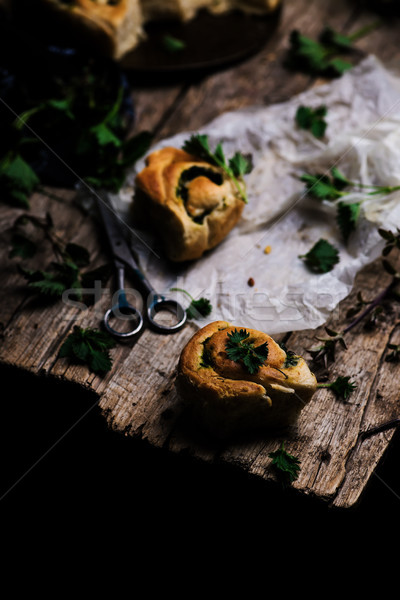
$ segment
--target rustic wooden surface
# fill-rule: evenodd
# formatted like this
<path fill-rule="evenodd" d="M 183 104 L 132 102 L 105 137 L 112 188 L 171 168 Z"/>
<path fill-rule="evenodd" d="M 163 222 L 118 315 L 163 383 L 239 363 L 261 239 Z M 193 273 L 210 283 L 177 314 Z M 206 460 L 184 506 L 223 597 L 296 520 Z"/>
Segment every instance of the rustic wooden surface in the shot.
<path fill-rule="evenodd" d="M 102 311 L 109 301 L 107 292 L 96 305 L 84 311 L 62 303 L 43 305 L 27 293 L 25 282 L 15 269 L 16 261 L 8 259 L 11 225 L 22 211 L 2 205 L 0 210 L 1 248 L 3 255 L 0 278 L 1 333 L 0 362 L 31 372 L 73 382 L 98 393 L 98 407 L 109 427 L 125 436 L 139 439 L 172 453 L 186 452 L 209 463 L 228 464 L 268 482 L 276 481 L 268 454 L 279 446 L 283 439 L 272 436 L 258 437 L 227 444 L 216 444 L 193 431 L 187 423 L 174 387 L 175 370 L 180 350 L 196 329 L 190 324 L 172 338 L 145 330 L 136 343 L 121 344 L 112 350 L 113 369 L 104 379 L 94 375 L 86 368 L 57 357 L 58 350 L 74 325 L 98 327 Z M 348 350 L 339 350 L 338 359 L 329 372 L 330 379 L 340 375 L 350 375 L 358 386 L 347 402 L 338 400 L 329 390 L 319 390 L 302 414 L 297 429 L 285 437 L 286 449 L 301 459 L 301 472 L 293 487 L 301 494 L 315 496 L 335 507 L 351 507 L 357 503 L 373 472 L 387 449 L 395 430 L 392 429 L 363 440 L 360 434 L 369 427 L 398 416 L 398 365 L 385 361 L 388 343 L 400 343 L 399 313 L 394 310 L 386 315 L 376 330 L 365 330 L 361 324 L 346 337 Z M 282 64 L 290 30 L 296 28 L 306 35 L 315 36 L 324 23 L 346 33 L 354 31 L 377 17 L 357 3 L 344 0 L 285 0 L 279 29 L 258 54 L 239 64 L 189 83 L 179 82 L 166 85 L 134 86 L 132 92 L 136 107 L 138 130 L 152 129 L 157 140 L 184 130 L 194 130 L 224 112 L 253 104 L 269 104 L 282 101 L 318 83 L 305 75 L 288 73 Z M 96 224 L 73 202 L 74 193 L 68 190 L 58 190 L 61 201 L 50 200 L 46 195 L 36 194 L 31 199 L 31 214 L 42 216 L 49 211 L 60 234 L 65 240 L 82 244 L 90 250 L 94 265 L 108 260 Z M 400 53 L 398 43 L 399 23 L 390 21 L 356 44 L 362 52 L 373 52 L 384 61 L 397 61 Z M 345 313 L 360 288 L 368 300 L 384 287 L 388 279 L 377 262 L 364 270 L 357 279 L 354 291 L 333 315 L 330 325 L 339 330 L 345 322 Z M 320 331 L 309 331 L 292 334 L 289 347 L 302 354 L 313 344 Z M 42 264 L 49 257 L 41 256 Z"/>

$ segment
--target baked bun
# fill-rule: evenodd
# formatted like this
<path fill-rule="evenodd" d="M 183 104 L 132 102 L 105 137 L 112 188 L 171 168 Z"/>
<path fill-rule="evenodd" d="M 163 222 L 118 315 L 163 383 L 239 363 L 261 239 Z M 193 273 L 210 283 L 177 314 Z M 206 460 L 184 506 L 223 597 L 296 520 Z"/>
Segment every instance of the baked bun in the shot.
<path fill-rule="evenodd" d="M 37 4 L 48 11 L 47 17 L 52 17 L 56 20 L 53 26 L 63 26 L 72 28 L 78 40 L 85 42 L 103 54 L 118 60 L 134 47 L 144 38 L 143 19 L 142 12 L 139 0 L 71 0 L 67 2 L 60 0 L 36 0 Z"/>
<path fill-rule="evenodd" d="M 18 0 L 24 2 L 27 7 L 34 9 L 34 17 L 45 20 L 52 27 L 70 28 L 76 39 L 117 60 L 136 47 L 146 36 L 144 26 L 151 21 L 161 19 L 175 19 L 185 22 L 193 18 L 202 9 L 218 14 L 237 9 L 252 13 L 267 13 L 276 8 L 281 0 L 251 0 L 247 2 L 239 0 Z M 45 9 L 45 14 L 40 15 L 36 10 Z"/>
<path fill-rule="evenodd" d="M 244 207 L 244 203 L 235 185 L 223 170 L 199 159 L 182 150 L 171 147 L 167 147 L 150 154 L 147 158 L 145 168 L 136 176 L 136 185 L 138 192 L 135 196 L 134 204 L 139 214 L 161 238 L 167 255 L 170 260 L 178 262 L 198 259 L 207 251 L 218 245 L 239 221 Z"/>
<path fill-rule="evenodd" d="M 317 388 L 317 380 L 302 357 L 287 354 L 268 334 L 251 329 L 242 330 L 250 335 L 245 339 L 256 348 L 261 345 L 267 343 L 268 353 L 267 358 L 255 373 L 251 374 L 241 360 L 233 361 L 228 357 L 226 345 L 229 340 L 228 334 L 241 330 L 226 321 L 216 321 L 205 326 L 193 336 L 182 351 L 178 365 L 177 384 L 178 392 L 190 409 L 196 420 L 213 436 L 224 439 L 234 434 L 247 432 L 253 430 L 284 428 L 295 424 L 301 411 L 311 399 Z"/>

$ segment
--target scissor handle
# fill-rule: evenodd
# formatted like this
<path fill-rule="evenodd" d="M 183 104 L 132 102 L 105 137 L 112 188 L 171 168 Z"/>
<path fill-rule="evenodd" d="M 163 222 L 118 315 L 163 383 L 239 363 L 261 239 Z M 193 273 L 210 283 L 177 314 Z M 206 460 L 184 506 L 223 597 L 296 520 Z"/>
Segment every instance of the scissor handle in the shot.
<path fill-rule="evenodd" d="M 187 314 L 185 309 L 175 300 L 165 298 L 161 295 L 155 294 L 152 299 L 147 309 L 147 318 L 152 328 L 161 333 L 174 333 L 181 329 L 187 320 Z M 172 325 L 162 325 L 161 323 L 157 322 L 155 318 L 158 312 L 163 310 L 168 311 L 176 316 L 177 321 Z"/>
<path fill-rule="evenodd" d="M 114 336 L 123 339 L 131 338 L 139 332 L 143 327 L 143 318 L 140 312 L 132 305 L 128 303 L 124 292 L 120 291 L 117 302 L 116 304 L 107 310 L 103 318 L 103 323 L 108 332 Z M 120 331 L 111 326 L 110 323 L 112 317 L 114 317 L 118 320 L 132 320 L 135 324 L 133 328 L 126 331 Z"/>

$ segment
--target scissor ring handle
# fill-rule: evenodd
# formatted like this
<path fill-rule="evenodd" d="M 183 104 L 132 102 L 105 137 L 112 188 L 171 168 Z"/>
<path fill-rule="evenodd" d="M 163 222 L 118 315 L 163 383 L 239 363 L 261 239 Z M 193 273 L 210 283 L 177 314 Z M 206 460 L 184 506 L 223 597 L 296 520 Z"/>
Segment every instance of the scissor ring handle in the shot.
<path fill-rule="evenodd" d="M 172 299 L 166 299 L 160 296 L 155 298 L 147 310 L 147 316 L 152 328 L 161 333 L 172 333 L 181 329 L 185 323 L 187 318 L 187 314 L 184 308 L 176 301 Z M 163 325 L 157 322 L 155 319 L 156 314 L 162 310 L 166 310 L 176 315 L 177 321 L 174 325 Z"/>
<path fill-rule="evenodd" d="M 140 312 L 133 306 L 127 303 L 122 304 L 118 304 L 114 306 L 107 310 L 104 316 L 103 321 L 104 325 L 108 332 L 117 337 L 126 339 L 134 336 L 142 329 L 143 325 L 143 318 Z M 118 312 L 126 316 L 131 316 L 135 318 L 136 325 L 134 329 L 132 329 L 126 332 L 122 332 L 115 329 L 110 325 L 110 320 L 113 316 L 117 318 L 121 318 L 122 317 L 116 313 Z"/>

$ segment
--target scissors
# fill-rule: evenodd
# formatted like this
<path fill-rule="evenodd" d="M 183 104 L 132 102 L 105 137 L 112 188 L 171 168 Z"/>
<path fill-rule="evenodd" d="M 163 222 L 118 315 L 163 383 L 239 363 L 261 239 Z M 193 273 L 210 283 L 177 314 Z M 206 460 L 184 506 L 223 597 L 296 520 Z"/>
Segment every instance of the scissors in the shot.
<path fill-rule="evenodd" d="M 139 268 L 124 234 L 121 223 L 110 204 L 108 199 L 97 197 L 97 205 L 109 243 L 117 276 L 117 296 L 116 303 L 107 310 L 103 318 L 103 323 L 106 329 L 113 335 L 119 338 L 130 338 L 137 334 L 144 326 L 144 319 L 140 311 L 127 301 L 125 287 L 125 269 L 128 268 L 142 288 L 147 301 L 146 315 L 149 326 L 159 333 L 174 333 L 181 329 L 186 322 L 187 314 L 184 308 L 176 301 L 172 299 L 168 299 L 157 293 Z M 133 321 L 133 327 L 128 331 L 119 331 L 111 326 L 110 322 L 113 317 Z M 163 310 L 172 313 L 176 319 L 172 325 L 165 325 L 156 321 L 156 314 Z"/>

